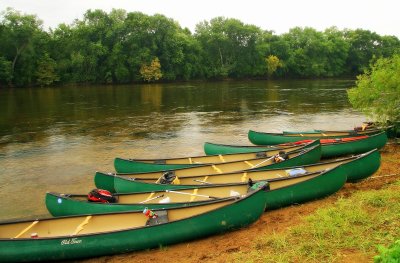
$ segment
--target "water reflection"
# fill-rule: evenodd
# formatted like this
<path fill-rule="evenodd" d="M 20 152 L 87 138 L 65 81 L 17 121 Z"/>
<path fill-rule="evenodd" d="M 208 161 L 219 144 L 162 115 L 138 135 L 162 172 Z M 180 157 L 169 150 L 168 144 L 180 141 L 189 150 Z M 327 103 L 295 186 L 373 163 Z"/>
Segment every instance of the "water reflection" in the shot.
<path fill-rule="evenodd" d="M 44 192 L 49 191 L 87 193 L 94 187 L 93 176 L 96 170 L 111 171 L 114 157 L 167 157 L 203 154 L 203 142 L 208 141 L 232 144 L 248 144 L 247 130 L 273 131 L 318 128 L 323 129 L 346 129 L 359 124 L 365 117 L 351 109 L 346 96 L 346 89 L 353 85 L 353 81 L 343 80 L 318 80 L 316 81 L 274 81 L 228 82 L 150 85 L 104 86 L 89 86 L 54 88 L 0 90 L 0 166 L 3 172 L 0 181 L 1 219 L 42 214 L 46 214 L 44 203 Z"/>

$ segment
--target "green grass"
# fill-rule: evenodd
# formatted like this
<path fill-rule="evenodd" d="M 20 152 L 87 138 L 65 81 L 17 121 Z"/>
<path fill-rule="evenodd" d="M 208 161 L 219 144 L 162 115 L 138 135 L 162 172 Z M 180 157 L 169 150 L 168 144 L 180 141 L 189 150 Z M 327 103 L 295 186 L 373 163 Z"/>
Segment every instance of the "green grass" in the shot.
<path fill-rule="evenodd" d="M 400 237 L 400 181 L 388 186 L 384 189 L 356 192 L 349 198 L 341 198 L 331 205 L 317 210 L 312 214 L 304 218 L 302 223 L 280 233 L 260 233 L 260 237 L 253 243 L 253 250 L 249 253 L 239 253 L 232 254 L 231 261 L 236 262 L 338 262 L 347 253 L 355 253 L 363 255 L 373 260 L 374 255 L 379 254 L 378 245 L 390 245 Z"/>

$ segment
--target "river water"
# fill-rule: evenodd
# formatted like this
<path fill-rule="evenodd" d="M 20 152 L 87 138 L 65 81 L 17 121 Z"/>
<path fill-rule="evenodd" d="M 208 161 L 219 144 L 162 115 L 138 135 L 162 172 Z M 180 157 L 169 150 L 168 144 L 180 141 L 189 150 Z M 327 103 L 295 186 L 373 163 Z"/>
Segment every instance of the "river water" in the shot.
<path fill-rule="evenodd" d="M 247 139 L 248 130 L 279 132 L 284 130 L 328 129 L 333 130 L 350 129 L 364 121 L 365 117 L 352 109 L 347 98 L 346 90 L 355 84 L 353 80 L 294 80 L 288 81 L 261 81 L 165 84 L 117 86 L 90 86 L 0 90 L 0 198 L 0 220 L 19 218 L 28 218 L 47 215 L 44 200 L 46 191 L 69 193 L 87 193 L 94 188 L 93 178 L 95 171 L 113 171 L 113 161 L 115 157 L 157 158 L 203 155 L 203 145 L 205 141 L 229 144 L 250 144 Z"/>

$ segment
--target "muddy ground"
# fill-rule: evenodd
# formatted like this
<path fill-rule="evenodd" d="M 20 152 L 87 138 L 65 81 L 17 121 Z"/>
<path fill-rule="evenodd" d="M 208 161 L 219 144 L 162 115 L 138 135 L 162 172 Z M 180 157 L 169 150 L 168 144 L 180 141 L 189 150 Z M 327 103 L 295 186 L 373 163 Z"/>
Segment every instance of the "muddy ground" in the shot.
<path fill-rule="evenodd" d="M 261 218 L 255 223 L 249 227 L 224 234 L 190 242 L 173 245 L 160 249 L 149 250 L 120 255 L 103 257 L 86 260 L 80 262 L 90 263 L 99 262 L 155 262 L 159 263 L 166 262 L 226 262 L 226 259 L 231 253 L 240 251 L 245 252 L 252 250 L 252 242 L 261 235 L 267 235 L 274 232 L 279 233 L 302 222 L 303 217 L 312 213 L 319 208 L 331 205 L 339 198 L 349 196 L 356 191 L 364 191 L 372 189 L 380 189 L 385 185 L 400 180 L 400 146 L 399 142 L 390 142 L 381 150 L 382 158 L 381 168 L 371 177 L 361 182 L 354 184 L 347 184 L 338 192 L 330 197 L 300 205 L 296 205 L 273 211 L 265 212 Z M 342 251 L 343 257 L 341 262 L 371 262 L 371 258 L 356 251 Z"/>

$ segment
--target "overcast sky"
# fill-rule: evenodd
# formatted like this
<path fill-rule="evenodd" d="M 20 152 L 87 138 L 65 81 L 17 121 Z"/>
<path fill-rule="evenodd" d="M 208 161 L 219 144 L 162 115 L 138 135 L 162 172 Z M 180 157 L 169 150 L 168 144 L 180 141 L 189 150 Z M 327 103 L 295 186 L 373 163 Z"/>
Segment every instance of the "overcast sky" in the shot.
<path fill-rule="evenodd" d="M 335 26 L 342 30 L 346 28 L 351 29 L 361 28 L 375 32 L 381 35 L 394 35 L 400 38 L 400 0 L 394 0 L 312 0 L 240 0 L 144 0 L 140 1 L 136 0 L 0 0 L 0 10 L 4 11 L 8 6 L 27 14 L 36 14 L 44 23 L 45 28 L 51 27 L 55 28 L 61 23 L 71 24 L 74 19 L 82 19 L 85 12 L 89 9 L 100 9 L 110 12 L 113 8 L 123 9 L 129 12 L 139 11 L 149 15 L 160 13 L 179 22 L 182 27 L 187 27 L 193 32 L 197 23 L 220 16 L 238 19 L 246 24 L 253 24 L 264 30 L 272 30 L 279 34 L 285 33 L 291 28 L 298 26 L 303 27 L 311 27 L 321 31 L 331 26 Z"/>

